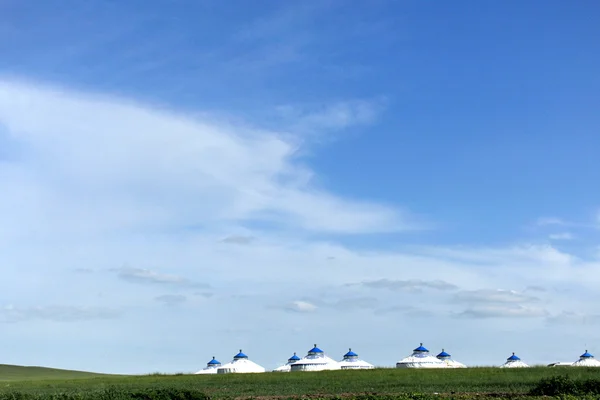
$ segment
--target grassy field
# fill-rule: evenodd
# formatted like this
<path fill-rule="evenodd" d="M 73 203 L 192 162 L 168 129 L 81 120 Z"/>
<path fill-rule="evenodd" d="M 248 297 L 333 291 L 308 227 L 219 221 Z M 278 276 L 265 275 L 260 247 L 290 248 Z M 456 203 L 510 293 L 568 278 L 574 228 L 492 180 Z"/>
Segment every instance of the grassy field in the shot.
<path fill-rule="evenodd" d="M 446 370 L 381 369 L 357 371 L 332 371 L 312 373 L 281 373 L 213 375 L 189 375 L 105 376 L 72 371 L 66 371 L 27 367 L 4 367 L 7 375 L 3 376 L 0 367 L 0 393 L 19 392 L 39 395 L 57 393 L 83 393 L 98 392 L 108 389 L 126 392 L 153 389 L 191 390 L 204 393 L 218 399 L 270 397 L 324 396 L 331 395 L 375 393 L 379 395 L 409 393 L 441 393 L 522 394 L 526 394 L 540 379 L 560 375 L 567 375 L 574 379 L 600 379 L 600 369 L 588 368 L 549 368 L 545 367 L 522 369 L 477 368 Z"/>
<path fill-rule="evenodd" d="M 22 366 L 6 365 L 0 364 L 0 386 L 4 381 L 43 380 L 51 380 L 56 379 L 65 380 L 89 378 L 104 376 L 111 376 L 88 372 L 66 370 L 32 366 Z"/>

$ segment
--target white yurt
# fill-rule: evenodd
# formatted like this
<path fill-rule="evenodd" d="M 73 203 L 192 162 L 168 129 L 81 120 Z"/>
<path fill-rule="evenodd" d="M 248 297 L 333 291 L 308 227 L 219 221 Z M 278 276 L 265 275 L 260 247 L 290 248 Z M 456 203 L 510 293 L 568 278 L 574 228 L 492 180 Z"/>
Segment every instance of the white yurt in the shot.
<path fill-rule="evenodd" d="M 358 355 L 350 349 L 343 357 L 343 360 L 339 362 L 339 364 L 342 370 L 349 369 L 373 369 L 375 366 L 363 360 L 359 359 Z"/>
<path fill-rule="evenodd" d="M 205 368 L 195 373 L 196 374 L 216 374 L 219 367 L 221 367 L 221 363 L 213 356 L 212 360 L 210 360 Z"/>
<path fill-rule="evenodd" d="M 409 356 L 401 360 L 396 363 L 396 368 L 446 368 L 446 363 L 433 356 L 429 354 L 429 350 L 423 346 L 423 343 L 420 343 L 420 346 L 413 350 L 413 353 Z"/>
<path fill-rule="evenodd" d="M 591 354 L 586 350 L 585 353 L 580 356 L 579 360 L 575 361 L 572 365 L 572 366 L 583 367 L 600 367 L 600 361 L 595 359 L 593 355 Z"/>
<path fill-rule="evenodd" d="M 447 368 L 466 368 L 466 365 L 452 359 L 450 354 L 446 352 L 443 348 L 442 351 L 435 357 L 445 363 Z"/>
<path fill-rule="evenodd" d="M 265 368 L 259 365 L 248 359 L 248 356 L 242 352 L 241 348 L 239 353 L 235 355 L 232 361 L 218 368 L 217 371 L 218 374 L 235 373 L 261 373 L 265 372 Z"/>
<path fill-rule="evenodd" d="M 290 372 L 291 368 L 291 365 L 300 360 L 300 357 L 296 355 L 295 351 L 293 355 L 293 356 L 290 357 L 285 365 L 279 367 L 273 370 L 273 372 Z"/>
<path fill-rule="evenodd" d="M 308 371 L 340 370 L 341 367 L 338 362 L 329 357 L 315 344 L 313 348 L 309 351 L 307 355 L 298 361 L 290 365 L 291 372 Z"/>
<path fill-rule="evenodd" d="M 522 361 L 521 360 L 518 356 L 516 356 L 514 352 L 513 352 L 511 356 L 508 358 L 504 364 L 499 367 L 502 368 L 525 368 L 530 366 L 528 365 Z"/>

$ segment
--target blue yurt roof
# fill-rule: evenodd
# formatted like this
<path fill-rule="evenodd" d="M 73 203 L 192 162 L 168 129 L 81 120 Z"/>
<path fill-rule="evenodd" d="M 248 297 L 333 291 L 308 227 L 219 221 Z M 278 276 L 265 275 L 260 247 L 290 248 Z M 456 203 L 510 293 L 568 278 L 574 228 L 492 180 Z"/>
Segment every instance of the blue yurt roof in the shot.
<path fill-rule="evenodd" d="M 207 364 L 210 365 L 216 365 L 221 364 L 218 360 L 217 361 L 213 355 L 212 361 L 211 359 Z"/>
<path fill-rule="evenodd" d="M 452 356 L 448 353 L 444 351 L 446 350 L 442 349 L 442 353 L 441 351 L 437 356 L 439 358 L 447 358 Z"/>
<path fill-rule="evenodd" d="M 348 352 L 343 356 L 345 357 L 358 357 L 358 355 L 354 352 L 350 348 Z"/>
<path fill-rule="evenodd" d="M 585 353 L 580 356 L 582 358 L 591 358 L 595 357 L 586 350 Z"/>
<path fill-rule="evenodd" d="M 521 359 L 519 357 L 514 354 L 516 353 L 512 353 L 512 355 L 506 360 L 509 361 L 517 361 Z"/>
<path fill-rule="evenodd" d="M 291 357 L 287 360 L 290 361 L 296 361 L 300 360 L 300 357 L 296 355 L 295 351 L 292 357 L 291 355 Z"/>
<path fill-rule="evenodd" d="M 249 357 L 241 351 L 243 350 L 240 349 L 239 353 L 234 356 L 234 359 L 247 358 Z"/>
<path fill-rule="evenodd" d="M 413 350 L 415 352 L 429 352 L 429 350 L 423 346 L 423 343 L 420 343 L 420 346 Z"/>
<path fill-rule="evenodd" d="M 314 346 L 310 351 L 309 349 L 309 353 L 323 353 L 323 351 L 317 347 L 317 344 L 314 344 Z"/>

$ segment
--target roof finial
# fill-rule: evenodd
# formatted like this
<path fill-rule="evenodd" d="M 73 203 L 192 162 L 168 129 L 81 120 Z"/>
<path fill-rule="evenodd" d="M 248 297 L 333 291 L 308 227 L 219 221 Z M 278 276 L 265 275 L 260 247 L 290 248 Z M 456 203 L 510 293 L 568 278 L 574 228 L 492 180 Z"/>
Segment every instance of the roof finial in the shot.
<path fill-rule="evenodd" d="M 351 351 L 351 348 L 349 348 L 349 351 Z"/>
<path fill-rule="evenodd" d="M 512 352 L 512 355 L 515 355 L 515 352 Z"/>
<path fill-rule="evenodd" d="M 294 355 L 296 355 L 296 352 L 294 352 Z"/>
<path fill-rule="evenodd" d="M 315 342 L 314 347 L 317 347 L 317 344 Z"/>
<path fill-rule="evenodd" d="M 215 360 L 215 356 L 213 356 L 212 359 Z"/>
<path fill-rule="evenodd" d="M 443 347 L 442 350 L 443 353 L 445 351 Z"/>
<path fill-rule="evenodd" d="M 242 353 L 242 349 L 240 349 L 239 352 Z"/>
<path fill-rule="evenodd" d="M 420 346 L 423 346 L 423 343 L 421 341 Z"/>

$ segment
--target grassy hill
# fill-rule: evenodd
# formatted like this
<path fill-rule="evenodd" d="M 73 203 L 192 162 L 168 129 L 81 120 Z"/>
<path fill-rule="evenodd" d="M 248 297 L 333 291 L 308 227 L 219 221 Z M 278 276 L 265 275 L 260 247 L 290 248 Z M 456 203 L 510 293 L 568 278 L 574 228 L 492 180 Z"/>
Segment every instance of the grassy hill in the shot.
<path fill-rule="evenodd" d="M 34 366 L 20 366 L 0 364 L 0 382 L 15 381 L 48 380 L 68 380 L 109 376 L 111 375 L 100 374 L 88 372 L 57 369 Z"/>

